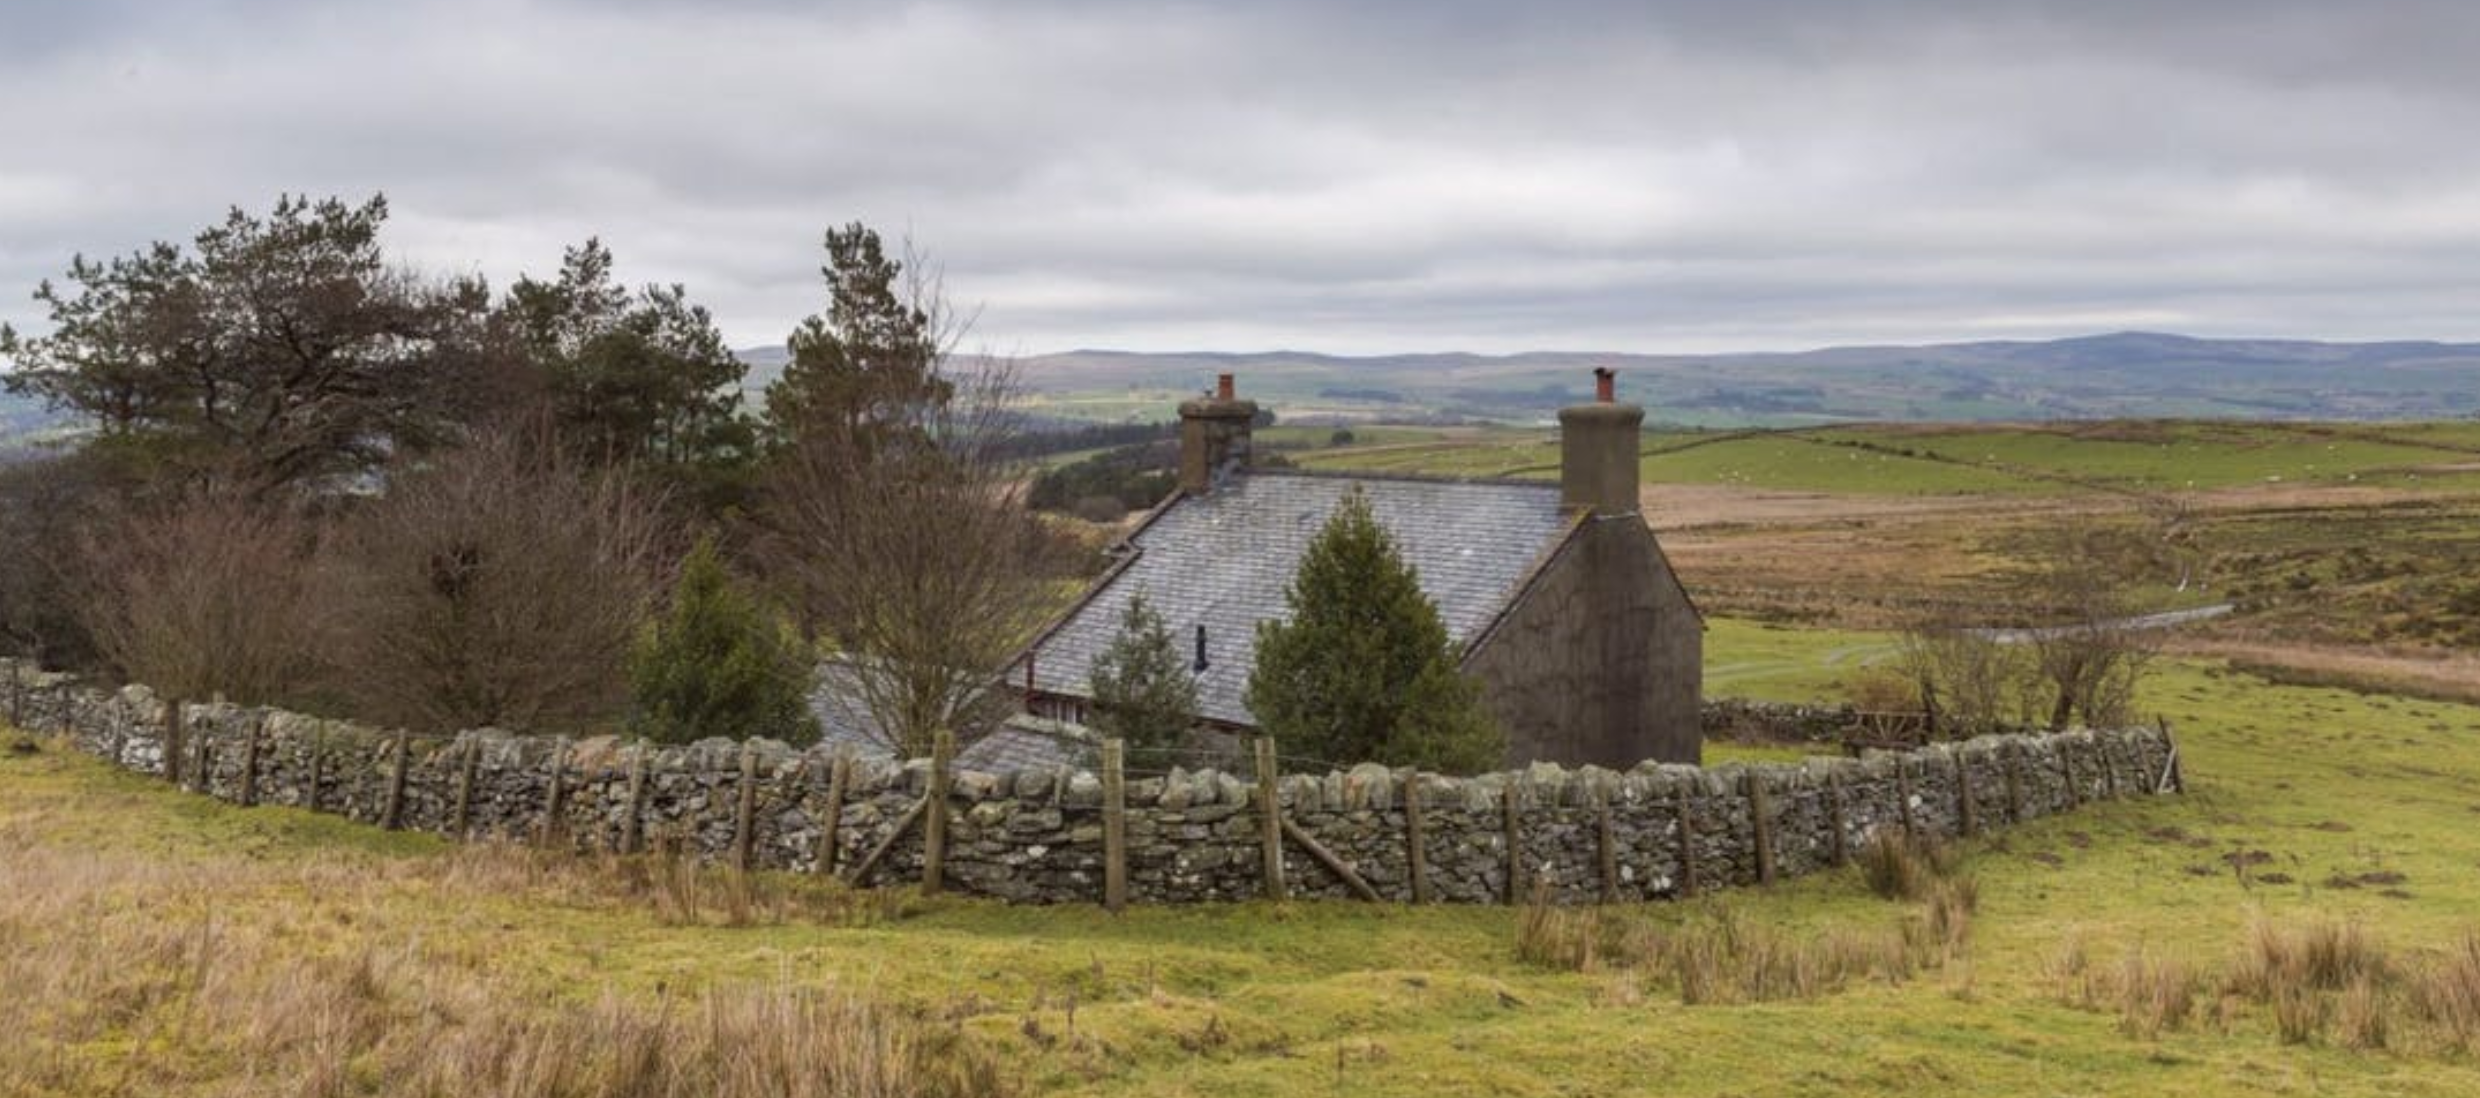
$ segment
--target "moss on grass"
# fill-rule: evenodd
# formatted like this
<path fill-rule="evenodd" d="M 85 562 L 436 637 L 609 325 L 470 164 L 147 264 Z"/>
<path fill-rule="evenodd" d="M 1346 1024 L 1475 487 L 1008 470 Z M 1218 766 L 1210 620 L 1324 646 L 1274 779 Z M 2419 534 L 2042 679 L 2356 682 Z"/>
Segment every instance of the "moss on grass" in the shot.
<path fill-rule="evenodd" d="M 233 887 L 165 917 L 290 926 L 332 952 L 392 942 L 486 959 L 548 1003 L 792 977 L 893 996 L 1003 1049 L 1033 1087 L 1057 1093 L 1175 1095 L 1687 1094 L 2187 1093 L 2465 1094 L 2480 1091 L 2480 1070 L 2464 1057 L 2280 1044 L 2266 1010 L 2238 1007 L 2222 1029 L 2197 1022 L 2144 1042 L 2121 1033 L 2116 1016 L 2062 999 L 2053 963 L 2068 940 L 2105 965 L 2138 948 L 2212 968 L 2235 956 L 2253 919 L 2311 915 L 2360 920 L 2399 953 L 2444 947 L 2479 919 L 2480 708 L 2271 684 L 2215 666 L 2180 663 L 2158 676 L 2144 701 L 2177 731 L 2192 791 L 2187 797 L 2111 804 L 2013 829 L 1965 847 L 1981 889 L 1969 962 L 1895 987 L 1872 983 L 1806 1002 L 1690 1007 L 1599 974 L 1547 972 L 1516 961 L 1512 910 L 1376 908 L 1340 903 L 1135 909 L 1117 917 L 1086 907 L 1018 908 L 958 900 L 900 901 L 863 918 L 820 916 L 818 904 L 754 926 L 671 925 L 642 906 L 552 889 L 480 893 L 424 866 L 460 856 L 421 836 L 392 835 L 298 812 L 222 807 L 54 750 L 0 760 L 0 833 L 11 847 L 66 848 L 196 870 L 313 862 L 386 879 L 375 892 L 339 900 L 307 877 L 232 871 Z M 1715 623 L 1709 659 L 1737 670 L 1727 693 L 1805 697 L 1884 637 Z M 1742 917 L 1789 932 L 1884 926 L 1895 910 L 1845 871 L 1727 897 Z M 1693 905 L 1654 906 L 1649 919 L 1684 919 Z"/>

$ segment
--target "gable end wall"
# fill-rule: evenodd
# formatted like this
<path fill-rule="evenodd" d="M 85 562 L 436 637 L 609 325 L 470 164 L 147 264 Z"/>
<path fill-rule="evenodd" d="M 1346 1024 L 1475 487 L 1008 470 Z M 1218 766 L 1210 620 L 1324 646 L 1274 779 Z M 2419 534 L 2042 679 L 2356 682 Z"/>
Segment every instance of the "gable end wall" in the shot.
<path fill-rule="evenodd" d="M 1623 769 L 1645 760 L 1696 764 L 1700 758 L 1701 623 L 1642 518 L 1631 515 L 1588 521 L 1565 549 L 1538 574 L 1514 607 L 1463 664 L 1482 682 L 1486 702 L 1508 732 L 1511 765 L 1542 761 Z"/>

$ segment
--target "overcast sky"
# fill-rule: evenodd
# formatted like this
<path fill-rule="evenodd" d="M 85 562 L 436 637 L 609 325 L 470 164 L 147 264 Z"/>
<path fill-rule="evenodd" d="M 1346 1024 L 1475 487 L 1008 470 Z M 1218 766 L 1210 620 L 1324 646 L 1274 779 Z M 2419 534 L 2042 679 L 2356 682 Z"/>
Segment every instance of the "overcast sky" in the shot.
<path fill-rule="evenodd" d="M 508 277 L 554 270 L 562 245 L 599 233 L 630 280 L 683 281 L 740 346 L 774 343 L 818 303 L 821 230 L 858 218 L 941 259 L 950 298 L 981 310 L 975 343 L 1022 354 L 1077 348 L 1382 351 L 1576 349 L 1664 352 L 2065 335 L 2125 328 L 2329 338 L 2480 339 L 2480 3 L 2112 3 L 1559 3 L 1507 0 L 1166 4 L 1006 0 L 911 5 L 745 0 L 682 2 L 0 0 L 0 319 L 42 328 L 28 293 L 77 253 L 121 254 L 156 238 L 186 239 L 234 203 L 263 210 L 279 192 L 390 196 L 392 250 L 429 267 Z"/>

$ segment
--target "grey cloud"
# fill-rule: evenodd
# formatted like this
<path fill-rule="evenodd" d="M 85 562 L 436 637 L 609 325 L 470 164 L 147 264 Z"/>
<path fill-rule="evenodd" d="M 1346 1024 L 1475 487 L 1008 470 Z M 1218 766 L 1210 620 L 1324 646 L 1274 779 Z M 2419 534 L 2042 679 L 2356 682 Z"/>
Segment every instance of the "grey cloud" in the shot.
<path fill-rule="evenodd" d="M 600 232 L 633 278 L 685 281 L 743 343 L 771 342 L 816 303 L 818 233 L 847 219 L 912 233 L 945 261 L 951 293 L 982 306 L 981 336 L 1026 351 L 1097 345 L 1509 350 L 1597 341 L 1616 349 L 2059 333 L 2140 324 L 2223 334 L 2470 337 L 2480 235 L 2480 157 L 2461 132 L 2480 98 L 2480 16 L 2455 5 L 1824 2 L 1511 5 L 1470 1 L 1154 5 L 1104 2 L 875 4 L 409 1 L 380 9 L 234 0 L 206 7 L 104 3 L 12 12 L 0 92 L 24 109 L 0 176 L 0 320 L 35 321 L 22 293 L 77 251 L 116 252 L 195 231 L 231 203 L 262 207 L 277 191 L 391 193 L 397 246 L 427 264 L 494 275 L 550 268 L 562 244 Z"/>

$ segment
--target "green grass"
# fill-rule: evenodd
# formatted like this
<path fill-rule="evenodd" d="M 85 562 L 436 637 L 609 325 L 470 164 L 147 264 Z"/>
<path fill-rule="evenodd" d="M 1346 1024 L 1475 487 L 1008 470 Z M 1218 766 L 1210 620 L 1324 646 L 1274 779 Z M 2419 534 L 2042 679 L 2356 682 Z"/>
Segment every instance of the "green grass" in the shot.
<path fill-rule="evenodd" d="M 1326 451 L 1338 449 L 1331 440 L 1339 430 L 1350 432 L 1353 438 L 1348 447 L 1390 446 L 1436 442 L 1453 436 L 1445 428 L 1385 425 L 1357 425 L 1341 428 L 1333 426 L 1298 426 L 1278 424 L 1253 431 L 1253 442 L 1260 448 L 1296 454 L 1305 451 Z"/>
<path fill-rule="evenodd" d="M 2480 460 L 2480 429 L 2464 423 L 2309 425 L 2190 421 L 2113 421 L 2060 425 L 1953 428 L 1898 425 L 1862 425 L 1775 432 L 1653 432 L 1644 437 L 1642 475 L 1648 484 L 1689 484 L 1872 495 L 2055 494 L 2089 490 L 2186 491 L 2283 484 L 2351 484 L 2378 487 L 2480 487 L 2480 471 L 2452 469 Z M 1558 456 L 1555 433 L 1530 427 L 1467 431 L 1417 444 L 1332 448 L 1300 459 L 1311 467 L 1436 475 L 1556 477 Z"/>
<path fill-rule="evenodd" d="M 2435 465 L 2451 457 L 2429 447 L 2313 433 L 2280 425 L 2203 422 L 2085 424 L 2074 428 L 1943 431 L 1913 436 L 1885 433 L 1874 441 L 1977 466 L 2147 490 L 2190 490 L 2287 483 L 2413 483 L 2421 467 Z"/>
<path fill-rule="evenodd" d="M 1772 701 L 1840 700 L 1842 684 L 1859 669 L 1894 657 L 1898 650 L 1898 641 L 1888 634 L 1803 628 L 1730 619 L 1710 620 L 1705 637 L 1705 691 L 1709 696 L 1750 698 Z"/>
<path fill-rule="evenodd" d="M 1921 495 L 1930 494 L 2008 494 L 2050 492 L 2058 488 L 1999 470 L 1938 461 L 1892 452 L 1833 445 L 1823 438 L 1806 434 L 1763 435 L 1651 454 L 1642 461 L 1642 475 L 1648 483 L 1705 484 L 1767 489 L 1859 494 Z"/>
<path fill-rule="evenodd" d="M 1829 445 L 1805 434 L 1647 433 L 1642 446 L 1641 476 L 1648 484 L 1685 484 L 1878 494 L 1928 494 L 2056 491 L 2055 487 L 1997 471 Z M 1410 445 L 1329 450 L 1297 459 L 1313 468 L 1430 475 L 1551 479 L 1558 477 L 1559 449 L 1554 436 L 1543 431 L 1506 429 Z"/>
<path fill-rule="evenodd" d="M 1429 441 L 1387 445 L 1362 445 L 1295 456 L 1295 461 L 1308 468 L 1447 476 L 1497 477 L 1514 476 L 1555 477 L 1558 454 L 1556 441 L 1548 432 L 1526 429 L 1492 429 Z"/>
<path fill-rule="evenodd" d="M 2328 914 L 2360 920 L 2398 953 L 2441 946 L 2480 921 L 2480 708 L 2267 684 L 2206 665 L 2172 664 L 2148 688 L 2144 707 L 2175 727 L 2193 790 L 2187 797 L 2101 805 L 1968 844 L 1982 892 L 1969 961 L 1894 987 L 1875 983 L 1804 1002 L 1689 1007 L 1657 991 L 1632 993 L 1613 976 L 1537 970 L 1513 958 L 1514 913 L 1503 909 L 1377 908 L 1339 902 L 1134 910 L 1116 917 L 1088 907 L 1022 908 L 949 900 L 906 902 L 892 919 L 856 926 L 800 920 L 747 928 L 667 926 L 628 906 L 529 896 L 446 905 L 416 881 L 378 911 L 320 932 L 483 952 L 553 999 L 783 978 L 834 983 L 917 1004 L 1004 1048 L 1035 1088 L 1063 1093 L 1167 1095 L 1986 1094 L 2468 1094 L 2480 1089 L 2480 1068 L 2456 1056 L 2281 1045 L 2261 1008 L 2240 1008 L 2222 1032 L 2198 1023 L 2148 1042 L 2120 1034 L 2113 1016 L 2065 1004 L 2047 966 L 2071 938 L 2106 965 L 2138 946 L 2213 967 L 2234 954 L 2251 917 Z M 55 751 L 0 759 L 0 835 L 202 867 L 315 858 L 386 864 L 446 857 L 435 843 L 287 811 L 220 807 Z M 1811 699 L 1890 644 L 1883 636 L 1784 629 L 1721 621 L 1707 635 L 1715 694 Z M 1902 913 L 1847 871 L 1722 900 L 1756 922 L 1794 932 L 1883 926 Z M 227 927 L 269 917 L 272 906 L 324 902 L 295 888 L 241 891 L 219 898 L 212 917 Z M 2401 873 L 2395 891 L 2324 883 L 2373 872 Z M 2261 849 L 2269 859 L 2243 882 L 2223 856 Z M 1702 905 L 1653 905 L 1643 918 L 1676 921 Z"/>

